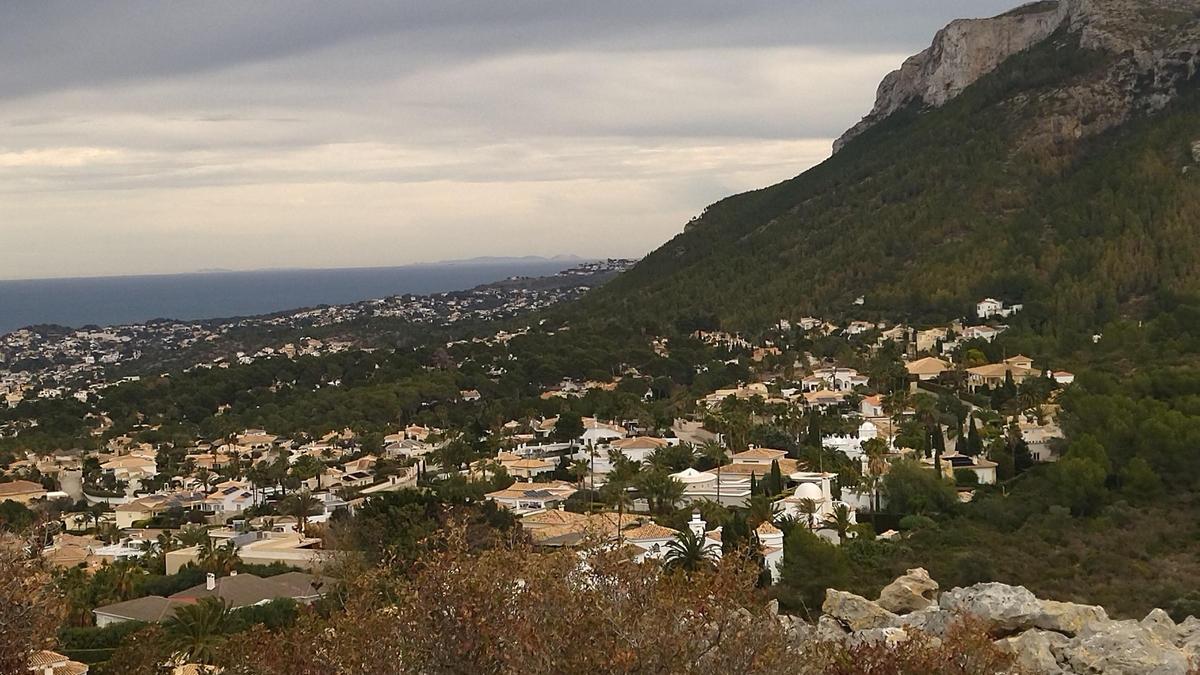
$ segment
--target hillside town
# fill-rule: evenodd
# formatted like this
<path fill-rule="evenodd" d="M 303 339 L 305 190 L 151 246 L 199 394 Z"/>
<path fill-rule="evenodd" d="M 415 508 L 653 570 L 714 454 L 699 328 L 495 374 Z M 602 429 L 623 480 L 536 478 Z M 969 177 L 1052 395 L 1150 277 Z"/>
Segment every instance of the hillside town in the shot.
<path fill-rule="evenodd" d="M 580 264 L 549 277 L 517 277 L 467 290 L 426 295 L 407 294 L 341 305 L 303 309 L 264 316 L 196 321 L 157 320 L 141 324 L 73 329 L 59 326 L 28 327 L 0 337 L 0 404 L 12 408 L 25 399 L 73 397 L 81 401 L 102 397 L 105 389 L 172 366 L 186 368 L 226 368 L 265 359 L 328 355 L 373 346 L 359 327 L 369 320 L 393 320 L 399 325 L 445 328 L 483 321 L 498 321 L 541 310 L 577 297 L 633 264 L 632 260 L 610 259 Z M 321 339 L 305 334 L 320 331 Z"/>
<path fill-rule="evenodd" d="M 782 320 L 756 340 L 717 330 L 697 330 L 686 338 L 712 361 L 692 364 L 696 374 L 727 367 L 741 378 L 688 400 L 684 389 L 626 366 L 608 379 L 565 379 L 540 389 L 536 401 L 559 414 L 532 414 L 481 427 L 435 426 L 421 415 L 378 433 L 335 428 L 318 435 L 284 435 L 270 429 L 244 429 L 224 437 L 193 438 L 190 443 L 155 441 L 156 427 L 140 425 L 117 434 L 101 406 L 92 435 L 100 444 L 90 451 L 74 447 L 9 456 L 0 485 L 6 520 L 44 523 L 28 546 L 53 567 L 72 574 L 101 575 L 132 567 L 196 583 L 173 592 L 108 594 L 112 602 L 81 605 L 79 624 L 105 630 L 123 622 L 167 623 L 178 609 L 211 595 L 236 610 L 279 601 L 311 603 L 334 583 L 323 576 L 345 550 L 336 529 L 383 495 L 441 491 L 458 484 L 510 518 L 532 547 L 544 550 L 601 545 L 626 549 L 634 560 L 678 561 L 687 554 L 715 560 L 741 542 L 752 542 L 767 584 L 778 583 L 787 564 L 783 533 L 799 526 L 835 547 L 866 532 L 880 540 L 903 538 L 916 515 L 897 520 L 889 502 L 910 500 L 888 474 L 939 475 L 959 502 L 1034 463 L 1056 461 L 1065 439 L 1057 420 L 1057 397 L 1074 375 L 1020 354 L 990 358 L 996 336 L 1006 331 L 991 299 L 980 302 L 973 320 L 920 328 L 870 321 Z M 442 350 L 445 368 L 484 375 L 460 379 L 458 393 L 436 403 L 469 413 L 485 409 L 507 370 L 521 359 L 511 348 L 522 340 L 569 330 L 536 325 L 496 331 L 489 337 L 449 341 Z M 663 424 L 643 416 L 607 417 L 592 402 L 624 393 L 647 407 L 677 399 L 684 413 Z M 647 340 L 652 358 L 664 362 L 685 346 L 661 335 Z M 81 332 L 73 344 L 122 343 L 121 332 Z M 281 347 L 282 356 L 319 355 L 322 344 Z M 425 299 L 455 319 L 466 301 Z M 277 353 L 263 352 L 236 362 L 202 367 L 235 368 Z M 18 441 L 28 425 L 12 424 L 8 430 Z M 755 438 L 756 430 L 774 430 L 772 439 Z"/>

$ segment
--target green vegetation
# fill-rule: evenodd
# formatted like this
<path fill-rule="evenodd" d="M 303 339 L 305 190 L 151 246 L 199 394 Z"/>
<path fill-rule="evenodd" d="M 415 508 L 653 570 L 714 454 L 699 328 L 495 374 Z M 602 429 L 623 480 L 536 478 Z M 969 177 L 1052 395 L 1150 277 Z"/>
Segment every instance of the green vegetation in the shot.
<path fill-rule="evenodd" d="M 1080 49 L 1064 36 L 1015 57 L 941 109 L 927 112 L 903 111 L 857 138 L 831 159 L 789 181 L 713 203 L 679 235 L 582 303 L 578 312 L 689 327 L 717 324 L 753 333 L 780 319 L 812 314 L 830 318 L 847 315 L 853 298 L 866 296 L 855 316 L 936 321 L 963 315 L 975 300 L 990 294 L 1027 305 L 1018 323 L 1034 328 L 1061 348 L 1076 348 L 1104 324 L 1133 309 L 1128 303 L 1168 291 L 1200 291 L 1200 240 L 1192 227 L 1200 217 L 1200 174 L 1191 167 L 1190 143 L 1200 137 L 1195 94 L 1185 97 L 1164 114 L 1134 122 L 1101 137 L 1074 145 L 1050 146 L 1025 143 L 1043 110 L 1037 96 L 1104 65 L 1104 57 Z"/>

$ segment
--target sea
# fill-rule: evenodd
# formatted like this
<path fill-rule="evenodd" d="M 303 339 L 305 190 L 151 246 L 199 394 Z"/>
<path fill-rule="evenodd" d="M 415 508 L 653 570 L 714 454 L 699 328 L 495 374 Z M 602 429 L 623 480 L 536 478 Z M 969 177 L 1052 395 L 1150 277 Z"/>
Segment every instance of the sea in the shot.
<path fill-rule="evenodd" d="M 427 294 L 466 289 L 515 276 L 541 276 L 553 274 L 580 263 L 578 259 L 517 258 L 476 260 L 391 267 L 208 272 L 179 274 L 0 281 L 0 336 L 30 325 L 51 324 L 73 327 L 133 324 L 155 319 L 192 320 L 256 315 L 319 305 L 342 304 L 400 294 Z"/>

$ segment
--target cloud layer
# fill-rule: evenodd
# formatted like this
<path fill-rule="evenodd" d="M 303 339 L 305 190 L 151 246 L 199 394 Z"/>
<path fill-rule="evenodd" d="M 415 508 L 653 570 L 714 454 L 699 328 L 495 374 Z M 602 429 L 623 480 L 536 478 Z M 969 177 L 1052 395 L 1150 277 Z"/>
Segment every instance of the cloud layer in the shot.
<path fill-rule="evenodd" d="M 548 0 L 356 2 L 9 3 L 0 9 L 0 245 L 6 253 L 0 278 L 186 271 L 202 268 L 380 265 L 481 255 L 641 255 L 670 237 L 707 204 L 727 194 L 788 178 L 827 156 L 831 139 L 869 110 L 877 81 L 953 17 L 989 15 L 1006 9 L 1009 2 L 908 0 L 671 0 L 660 2 Z"/>

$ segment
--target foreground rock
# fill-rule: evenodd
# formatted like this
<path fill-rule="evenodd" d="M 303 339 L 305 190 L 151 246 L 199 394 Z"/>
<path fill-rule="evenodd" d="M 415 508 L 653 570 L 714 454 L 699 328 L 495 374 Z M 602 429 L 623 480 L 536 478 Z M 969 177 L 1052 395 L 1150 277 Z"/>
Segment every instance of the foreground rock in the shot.
<path fill-rule="evenodd" d="M 937 582 L 931 579 L 927 571 L 922 568 L 908 569 L 907 573 L 882 589 L 877 604 L 887 610 L 897 614 L 905 614 L 928 607 L 935 602 L 939 586 Z"/>
<path fill-rule="evenodd" d="M 966 619 L 981 624 L 998 647 L 1013 656 L 1018 672 L 1051 675 L 1089 675 L 1107 673 L 1119 675 L 1186 675 L 1200 672 L 1200 621 L 1192 616 L 1177 625 L 1165 611 L 1156 609 L 1141 620 L 1111 620 L 1102 607 L 1040 599 L 1023 587 L 997 583 L 983 583 L 938 594 L 938 585 L 924 569 L 912 569 L 884 589 L 876 602 L 851 593 L 829 589 L 815 628 L 794 617 L 779 615 L 794 643 L 841 641 L 850 646 L 871 645 L 895 646 L 922 632 L 937 640 L 944 639 L 953 625 Z"/>

